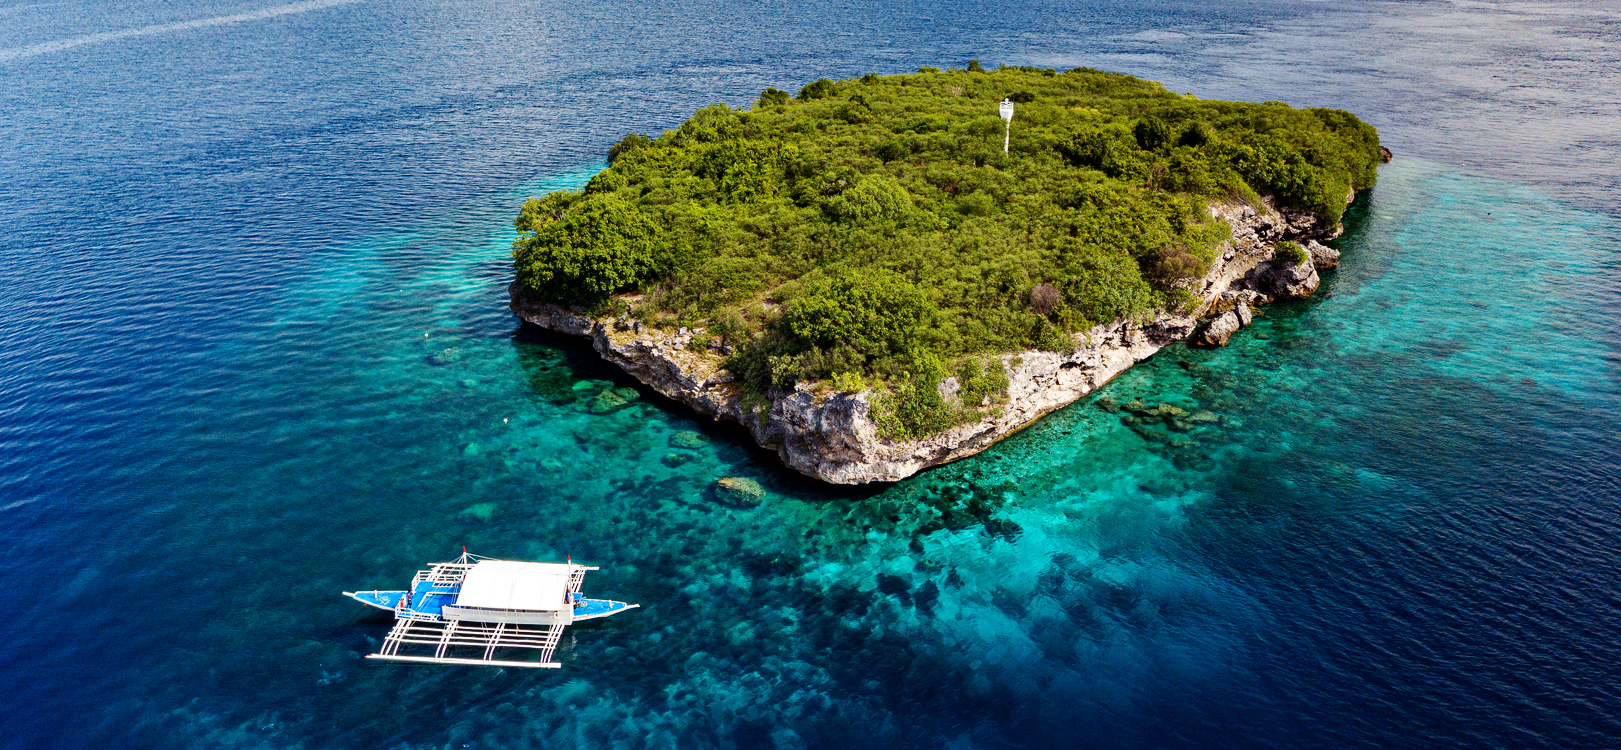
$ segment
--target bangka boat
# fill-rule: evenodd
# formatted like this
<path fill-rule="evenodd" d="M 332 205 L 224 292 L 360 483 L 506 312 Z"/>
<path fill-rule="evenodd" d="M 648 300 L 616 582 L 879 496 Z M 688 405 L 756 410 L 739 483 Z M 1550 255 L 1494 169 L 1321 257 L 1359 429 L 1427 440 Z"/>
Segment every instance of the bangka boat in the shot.
<path fill-rule="evenodd" d="M 431 563 L 427 570 L 417 571 L 408 590 L 342 592 L 363 604 L 392 611 L 397 619 L 378 652 L 366 658 L 404 662 L 534 668 L 561 668 L 552 658 L 565 628 L 573 623 L 602 618 L 640 607 L 626 602 L 585 598 L 580 592 L 585 572 L 600 568 L 571 563 L 547 563 L 492 559 L 469 554 L 464 549 L 462 556 L 453 562 Z M 519 658 L 525 652 L 539 652 L 536 661 Z M 505 652 L 510 658 L 495 658 Z"/>

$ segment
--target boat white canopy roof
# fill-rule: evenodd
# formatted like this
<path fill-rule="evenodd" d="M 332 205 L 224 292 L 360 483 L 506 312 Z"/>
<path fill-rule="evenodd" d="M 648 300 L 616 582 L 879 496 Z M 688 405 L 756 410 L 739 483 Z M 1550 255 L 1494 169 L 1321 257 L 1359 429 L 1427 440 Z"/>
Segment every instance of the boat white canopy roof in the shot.
<path fill-rule="evenodd" d="M 465 573 L 455 605 L 480 608 L 537 611 L 559 611 L 568 607 L 565 597 L 574 566 L 570 564 L 543 563 L 497 560 L 481 560 Z"/>

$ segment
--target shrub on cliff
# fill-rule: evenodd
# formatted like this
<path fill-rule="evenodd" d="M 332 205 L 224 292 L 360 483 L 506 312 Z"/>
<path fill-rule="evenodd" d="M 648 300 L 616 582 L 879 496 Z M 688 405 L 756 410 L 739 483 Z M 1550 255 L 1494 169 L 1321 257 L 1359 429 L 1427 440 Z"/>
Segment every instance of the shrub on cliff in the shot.
<path fill-rule="evenodd" d="M 877 394 L 872 403 L 871 416 L 881 435 L 893 439 L 911 439 L 939 432 L 963 421 L 967 416 L 966 410 L 944 400 L 939 394 L 939 384 L 946 371 L 938 357 L 926 352 L 919 352 L 910 362 L 904 375 L 892 379 L 890 387 Z"/>
<path fill-rule="evenodd" d="M 993 401 L 1001 400 L 1006 393 L 1009 383 L 1004 365 L 997 357 L 983 364 L 978 357 L 969 357 L 964 360 L 956 374 L 960 386 L 959 399 L 965 407 L 977 407 L 988 400 Z"/>
<path fill-rule="evenodd" d="M 656 277 L 662 269 L 656 246 L 658 228 L 637 206 L 614 198 L 593 196 L 577 201 L 515 243 L 514 259 L 518 279 L 524 286 L 550 299 L 572 304 L 593 305 L 618 292 L 634 288 L 639 284 Z M 548 204 L 542 199 L 521 213 L 520 228 L 532 226 L 540 219 L 532 218 L 525 222 L 523 216 L 540 215 Z"/>
<path fill-rule="evenodd" d="M 782 325 L 808 348 L 813 346 L 828 348 L 848 346 L 871 357 L 910 351 L 918 341 L 918 331 L 932 313 L 932 306 L 922 292 L 898 274 L 878 269 L 865 270 L 842 270 L 813 281 L 787 305 L 782 317 Z"/>
<path fill-rule="evenodd" d="M 1310 257 L 1306 250 L 1296 243 L 1289 241 L 1279 242 L 1275 247 L 1272 258 L 1273 262 L 1285 263 L 1297 266 L 1305 264 Z"/>
<path fill-rule="evenodd" d="M 838 374 L 897 373 L 924 351 L 919 334 L 935 312 L 925 293 L 899 275 L 880 269 L 834 269 L 810 281 L 758 335 L 745 339 L 725 364 L 748 385 L 761 390 L 790 388 L 799 380 L 824 380 Z M 723 317 L 721 327 L 733 333 L 741 325 L 736 316 Z"/>

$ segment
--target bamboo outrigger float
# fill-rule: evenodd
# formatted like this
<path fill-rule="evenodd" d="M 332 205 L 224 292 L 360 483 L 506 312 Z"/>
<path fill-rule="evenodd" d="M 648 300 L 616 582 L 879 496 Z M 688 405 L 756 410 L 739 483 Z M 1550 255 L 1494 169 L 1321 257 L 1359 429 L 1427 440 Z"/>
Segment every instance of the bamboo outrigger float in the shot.
<path fill-rule="evenodd" d="M 580 591 L 585 572 L 599 569 L 593 566 L 500 560 L 470 555 L 465 550 L 455 562 L 436 563 L 416 574 L 408 591 L 343 592 L 363 604 L 395 612 L 396 622 L 378 652 L 366 658 L 404 662 L 534 668 L 561 668 L 552 658 L 565 628 L 575 622 L 603 618 L 640 606 L 617 601 L 584 598 Z M 538 660 L 496 659 L 501 651 L 538 651 Z"/>

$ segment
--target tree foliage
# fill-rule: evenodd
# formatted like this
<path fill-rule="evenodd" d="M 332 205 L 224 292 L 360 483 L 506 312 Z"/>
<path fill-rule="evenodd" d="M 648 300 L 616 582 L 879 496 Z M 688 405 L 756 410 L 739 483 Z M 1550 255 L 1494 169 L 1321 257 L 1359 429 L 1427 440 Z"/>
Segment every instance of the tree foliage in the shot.
<path fill-rule="evenodd" d="M 916 414 L 941 412 L 918 377 L 948 377 L 953 363 L 1029 347 L 1063 348 L 1078 330 L 1186 301 L 1191 280 L 1203 274 L 1229 230 L 1205 208 L 1210 200 L 1258 200 L 1263 194 L 1338 222 L 1349 191 L 1371 186 L 1380 155 L 1376 130 L 1344 111 L 1196 99 L 1170 92 L 1154 82 L 1089 69 L 985 68 L 973 62 L 968 69 L 813 81 L 792 95 L 774 88 L 764 91 L 751 111 L 711 105 L 657 138 L 629 134 L 609 151 L 610 166 L 579 193 L 557 193 L 527 202 L 520 213 L 514 255 L 519 281 L 539 298 L 588 308 L 624 291 L 646 294 L 635 314 L 652 324 L 706 327 L 736 348 L 727 363 L 746 382 L 763 389 L 843 374 L 841 382 L 886 383 L 897 425 L 912 433 L 934 424 Z M 1009 154 L 1002 151 L 1001 100 L 1017 102 Z"/>
<path fill-rule="evenodd" d="M 840 270 L 814 280 L 787 305 L 782 317 L 783 326 L 807 346 L 832 347 L 849 346 L 860 352 L 876 356 L 910 351 L 917 342 L 917 330 L 933 314 L 932 305 L 922 291 L 895 273 L 878 269 Z"/>
<path fill-rule="evenodd" d="M 516 272 L 521 283 L 544 297 L 566 303 L 594 303 L 656 277 L 662 269 L 656 245 L 659 228 L 636 206 L 616 199 L 591 196 L 575 202 L 553 219 L 542 214 L 544 204 L 521 213 L 518 226 L 534 226 L 537 219 L 544 223 L 519 242 L 515 251 Z"/>
<path fill-rule="evenodd" d="M 1307 251 L 1295 242 L 1285 241 L 1277 244 L 1274 249 L 1273 261 L 1290 265 L 1304 265 L 1310 257 Z"/>

